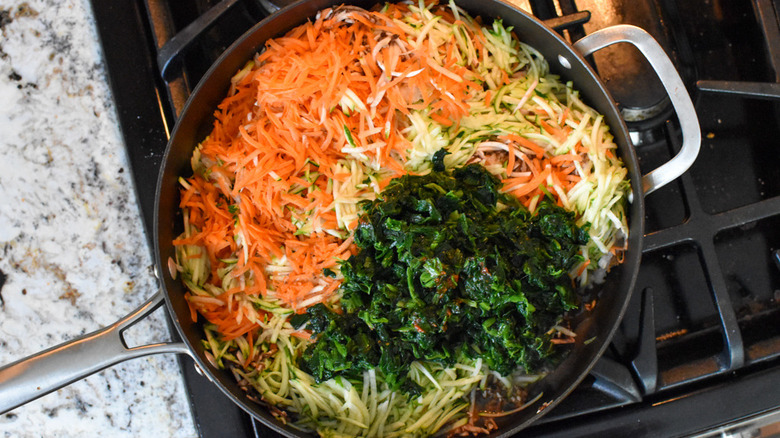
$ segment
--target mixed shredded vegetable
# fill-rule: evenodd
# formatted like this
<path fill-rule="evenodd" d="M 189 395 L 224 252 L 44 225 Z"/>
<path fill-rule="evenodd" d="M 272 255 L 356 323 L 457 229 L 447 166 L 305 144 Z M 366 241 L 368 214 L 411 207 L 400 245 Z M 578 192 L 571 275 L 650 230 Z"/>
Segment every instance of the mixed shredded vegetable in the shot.
<path fill-rule="evenodd" d="M 628 233 L 624 208 L 630 185 L 603 117 L 581 101 L 575 87 L 552 74 L 540 53 L 520 41 L 498 18 L 486 27 L 452 3 L 421 2 L 389 3 L 371 12 L 347 5 L 321 11 L 315 19 L 267 42 L 263 51 L 232 78 L 229 94 L 218 107 L 212 133 L 195 148 L 192 159 L 193 176 L 180 178 L 184 233 L 174 241 L 178 257 L 170 262 L 171 273 L 185 282 L 193 320 L 205 319 L 205 347 L 214 366 L 231 370 L 244 387 L 291 425 L 327 436 L 426 436 L 434 434 L 490 432 L 495 414 L 478 413 L 474 399 L 478 391 L 497 384 L 506 389 L 516 408 L 524 404 L 523 387 L 540 376 L 521 373 L 500 376 L 479 359 L 463 360 L 450 368 L 429 360 L 410 363 L 408 377 L 418 385 L 416 395 L 396 391 L 373 369 L 364 372 L 362 382 L 336 378 L 318 383 L 298 366 L 298 359 L 313 340 L 309 331 L 291 326 L 290 318 L 319 303 L 338 309 L 341 263 L 357 252 L 352 235 L 361 217 L 361 202 L 375 199 L 394 177 L 431 172 L 435 154 L 446 152 L 443 163 L 448 170 L 479 162 L 502 182 L 501 191 L 517 198 L 531 213 L 546 199 L 575 214 L 577 223 L 590 235 L 569 275 L 579 286 L 586 286 L 620 259 Z M 555 326 L 563 338 L 573 334 L 564 327 Z"/>

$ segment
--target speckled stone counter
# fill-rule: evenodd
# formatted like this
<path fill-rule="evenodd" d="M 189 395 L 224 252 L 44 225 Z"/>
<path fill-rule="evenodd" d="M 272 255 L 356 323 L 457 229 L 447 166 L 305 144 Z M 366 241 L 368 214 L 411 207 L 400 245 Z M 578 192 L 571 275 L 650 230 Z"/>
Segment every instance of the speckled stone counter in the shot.
<path fill-rule="evenodd" d="M 0 2 L 0 273 L 0 364 L 5 364 L 112 323 L 144 302 L 156 289 L 151 256 L 145 238 L 113 105 L 106 80 L 89 4 L 86 0 L 8 1 Z M 0 416 L 0 436 L 11 437 L 97 436 L 196 437 L 176 357 L 169 355 L 136 359 L 117 365 Z M 135 345 L 167 339 L 170 333 L 160 309 L 127 333 L 128 342 Z"/>

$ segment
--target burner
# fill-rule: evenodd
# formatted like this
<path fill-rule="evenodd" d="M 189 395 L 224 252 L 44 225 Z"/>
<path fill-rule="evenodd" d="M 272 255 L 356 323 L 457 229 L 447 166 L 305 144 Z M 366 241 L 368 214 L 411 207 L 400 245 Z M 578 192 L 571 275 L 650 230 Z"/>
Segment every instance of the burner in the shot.
<path fill-rule="evenodd" d="M 652 121 L 655 126 L 662 125 L 668 117 L 671 104 L 659 80 L 649 64 L 636 48 L 628 44 L 618 44 L 599 51 L 593 55 L 596 70 L 612 96 L 618 104 L 624 117 L 627 122 L 643 122 Z M 670 42 L 669 31 L 665 26 L 656 4 L 653 0 L 604 2 L 592 0 L 576 0 L 579 9 L 591 11 L 592 19 L 583 27 L 587 33 L 606 27 L 618 24 L 633 24 L 649 32 L 675 60 L 674 48 Z"/>

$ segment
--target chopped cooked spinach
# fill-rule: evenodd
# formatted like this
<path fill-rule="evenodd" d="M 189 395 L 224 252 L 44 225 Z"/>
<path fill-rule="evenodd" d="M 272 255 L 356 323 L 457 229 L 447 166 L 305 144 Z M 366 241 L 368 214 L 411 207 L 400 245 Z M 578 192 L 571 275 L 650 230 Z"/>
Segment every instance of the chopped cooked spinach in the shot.
<path fill-rule="evenodd" d="M 333 310 L 319 303 L 293 323 L 306 321 L 316 338 L 303 354 L 301 366 L 321 381 L 337 376 L 357 379 L 365 369 L 378 368 L 388 382 L 405 385 L 409 364 L 415 360 L 437 361 L 451 366 L 461 355 L 483 358 L 491 369 L 506 375 L 520 367 L 530 371 L 546 363 L 553 355 L 550 328 L 561 320 L 564 313 L 577 307 L 577 299 L 567 272 L 580 260 L 579 247 L 587 242 L 587 232 L 576 226 L 573 214 L 544 200 L 533 215 L 514 198 L 499 192 L 501 183 L 480 165 L 470 165 L 451 171 L 436 170 L 425 176 L 405 176 L 392 181 L 377 200 L 362 204 L 364 212 L 354 235 L 358 253 L 342 263 L 341 309 Z"/>

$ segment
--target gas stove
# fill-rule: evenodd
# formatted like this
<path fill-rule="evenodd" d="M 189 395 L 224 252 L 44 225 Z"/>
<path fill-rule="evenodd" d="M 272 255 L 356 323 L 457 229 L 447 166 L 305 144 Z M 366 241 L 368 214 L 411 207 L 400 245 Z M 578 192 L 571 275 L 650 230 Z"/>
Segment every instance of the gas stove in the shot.
<path fill-rule="evenodd" d="M 735 436 L 749 429 L 752 436 L 768 436 L 777 430 L 780 399 L 780 193 L 780 0 L 729 2 L 717 0 L 511 0 L 515 5 L 537 16 L 572 42 L 600 28 L 619 23 L 635 24 L 651 33 L 670 55 L 695 102 L 703 134 L 702 150 L 687 174 L 646 197 L 646 234 L 643 260 L 630 307 L 608 351 L 585 380 L 564 402 L 524 432 L 522 436 Z M 152 231 L 156 179 L 168 137 L 192 89 L 218 55 L 243 33 L 276 9 L 280 0 L 117 0 L 92 2 L 109 77 L 147 231 Z M 618 45 L 594 54 L 592 61 L 627 121 L 644 174 L 670 159 L 680 147 L 680 133 L 675 115 L 654 73 L 633 48 Z M 278 437 L 234 405 L 213 385 L 197 373 L 190 359 L 182 356 L 180 363 L 200 436 Z"/>

